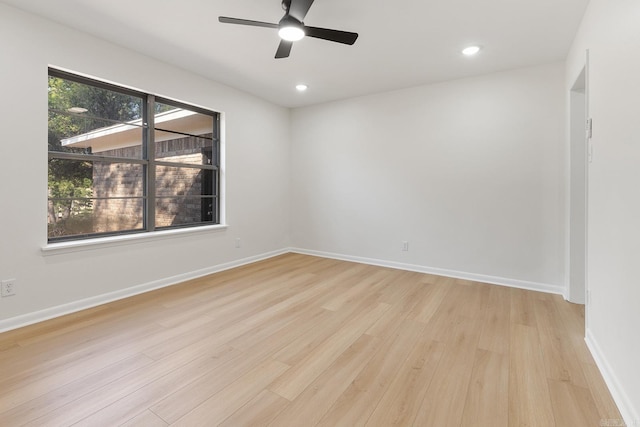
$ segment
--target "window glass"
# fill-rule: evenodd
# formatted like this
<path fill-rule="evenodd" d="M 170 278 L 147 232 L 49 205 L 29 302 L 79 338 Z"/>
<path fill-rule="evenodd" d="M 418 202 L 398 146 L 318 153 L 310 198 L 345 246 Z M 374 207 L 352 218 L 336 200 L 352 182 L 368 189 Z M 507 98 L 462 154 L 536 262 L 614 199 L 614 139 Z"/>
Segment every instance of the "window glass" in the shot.
<path fill-rule="evenodd" d="M 191 167 L 180 167 L 158 166 L 156 170 L 156 227 L 176 226 L 193 223 L 213 222 L 216 218 L 213 214 L 215 205 L 214 200 L 214 183 L 213 179 L 214 171 L 210 170 Z"/>
<path fill-rule="evenodd" d="M 69 152 L 128 158 L 142 159 L 143 131 L 142 119 L 143 105 L 143 98 L 76 82 L 57 77 L 49 76 L 49 93 L 48 147 L 49 151 Z"/>
<path fill-rule="evenodd" d="M 214 217 L 215 197 L 202 197 L 182 196 L 180 197 L 158 197 L 156 200 L 156 226 L 160 228 L 174 226 L 182 226 L 192 224 L 210 224 L 214 223 Z"/>
<path fill-rule="evenodd" d="M 75 235 L 89 235 L 99 233 L 118 232 L 143 229 L 144 225 L 143 209 L 144 205 L 144 178 L 143 165 L 137 164 L 104 162 L 89 160 L 84 161 L 61 159 L 50 159 L 49 163 L 48 202 L 48 238 L 56 238 Z"/>
<path fill-rule="evenodd" d="M 213 133 L 214 117 L 179 106 L 174 106 L 161 102 L 157 102 L 156 107 L 154 136 L 156 149 L 155 154 L 157 161 L 196 164 L 212 164 L 211 159 L 214 143 Z"/>
<path fill-rule="evenodd" d="M 49 110 L 48 165 L 48 241 L 73 239 L 125 233 L 151 231 L 161 228 L 217 224 L 219 216 L 219 141 L 217 113 L 171 101 L 157 100 L 153 95 L 141 93 L 50 69 L 48 95 Z M 148 129 L 148 123 L 154 123 L 153 129 Z"/>

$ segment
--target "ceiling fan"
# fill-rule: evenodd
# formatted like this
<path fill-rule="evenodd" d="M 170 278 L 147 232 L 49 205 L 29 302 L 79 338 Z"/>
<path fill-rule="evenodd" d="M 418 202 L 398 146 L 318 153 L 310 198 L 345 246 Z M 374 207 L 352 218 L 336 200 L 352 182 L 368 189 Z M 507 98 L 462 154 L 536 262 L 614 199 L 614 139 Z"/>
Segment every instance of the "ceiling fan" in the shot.
<path fill-rule="evenodd" d="M 306 36 L 349 45 L 353 45 L 358 37 L 357 33 L 343 31 L 324 28 L 312 27 L 304 25 L 303 21 L 314 1 L 315 0 L 283 0 L 282 4 L 285 14 L 278 24 L 242 19 L 220 16 L 218 22 L 278 29 L 281 40 L 275 55 L 276 59 L 289 57 L 293 43 L 301 39 Z"/>

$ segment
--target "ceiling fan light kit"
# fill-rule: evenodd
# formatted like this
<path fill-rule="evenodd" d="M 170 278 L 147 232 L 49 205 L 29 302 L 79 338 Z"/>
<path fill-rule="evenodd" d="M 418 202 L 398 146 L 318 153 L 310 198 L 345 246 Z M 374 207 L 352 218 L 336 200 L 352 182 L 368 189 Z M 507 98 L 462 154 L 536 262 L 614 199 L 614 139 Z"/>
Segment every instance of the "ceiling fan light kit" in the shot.
<path fill-rule="evenodd" d="M 303 21 L 314 1 L 315 0 L 284 0 L 282 4 L 285 14 L 278 24 L 221 16 L 219 18 L 219 22 L 226 23 L 277 29 L 279 35 L 282 39 L 276 52 L 275 59 L 284 58 L 289 56 L 293 43 L 307 36 L 325 40 L 349 45 L 353 45 L 358 37 L 357 33 L 343 31 L 324 28 L 306 26 Z"/>
<path fill-rule="evenodd" d="M 279 29 L 278 33 L 281 39 L 292 42 L 301 40 L 305 35 L 304 30 L 298 27 L 292 26 L 288 27 L 283 27 Z"/>
<path fill-rule="evenodd" d="M 481 49 L 481 47 L 480 46 L 472 45 L 474 46 L 469 46 L 465 48 L 462 50 L 462 54 L 466 56 L 473 56 L 477 54 Z"/>

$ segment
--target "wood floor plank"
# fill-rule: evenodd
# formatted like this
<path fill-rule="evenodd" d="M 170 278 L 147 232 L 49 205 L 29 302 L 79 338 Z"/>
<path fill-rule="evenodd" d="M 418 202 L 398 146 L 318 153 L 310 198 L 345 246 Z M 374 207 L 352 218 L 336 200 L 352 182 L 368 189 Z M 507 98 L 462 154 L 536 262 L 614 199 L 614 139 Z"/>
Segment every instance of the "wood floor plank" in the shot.
<path fill-rule="evenodd" d="M 484 321 L 478 347 L 491 352 L 503 354 L 508 354 L 509 350 L 509 332 L 511 305 L 509 290 L 501 287 L 494 286 L 489 289 L 487 306 L 486 308 L 487 312 Z"/>
<path fill-rule="evenodd" d="M 326 427 L 339 426 L 363 426 L 388 388 L 412 349 L 420 339 L 426 325 L 405 319 L 398 327 L 395 332 L 389 335 L 372 358 L 354 379 L 349 386 L 340 396 L 328 412 L 317 425 Z"/>
<path fill-rule="evenodd" d="M 531 299 L 537 322 L 536 326 L 542 331 L 550 333 L 566 330 L 564 320 L 560 313 L 559 307 L 556 303 L 555 295 L 548 294 L 539 296 L 532 300 Z"/>
<path fill-rule="evenodd" d="M 458 316 L 453 324 L 453 328 L 449 331 L 444 353 L 428 388 L 414 423 L 417 426 L 439 426 L 460 425 L 462 419 L 465 401 L 470 383 L 477 346 L 481 329 L 481 323 L 469 318 Z"/>
<path fill-rule="evenodd" d="M 408 289 L 399 299 L 388 302 L 381 298 L 381 302 L 386 302 L 390 304 L 393 311 L 404 313 L 406 313 L 408 317 L 413 311 L 415 307 L 423 303 L 427 300 L 429 293 L 429 284 L 426 284 L 419 280 L 419 273 L 413 273 L 406 277 L 407 283 L 402 287 Z"/>
<path fill-rule="evenodd" d="M 392 310 L 387 310 L 375 323 L 364 332 L 368 335 L 375 336 L 387 336 L 390 332 L 395 330 L 407 317 L 406 313 L 399 312 Z"/>
<path fill-rule="evenodd" d="M 490 299 L 490 290 L 496 286 L 464 280 L 457 279 L 457 283 L 468 288 L 464 292 L 464 297 L 459 300 L 459 311 L 462 316 L 464 316 L 475 319 L 476 321 L 484 323 L 488 313 L 487 309 Z"/>
<path fill-rule="evenodd" d="M 120 425 L 120 427 L 167 427 L 169 424 L 152 412 L 147 410 L 126 422 Z"/>
<path fill-rule="evenodd" d="M 279 287 L 277 290 L 271 293 L 258 293 L 248 301 L 241 302 L 239 306 L 226 307 L 215 314 L 214 319 L 208 324 L 212 327 L 202 328 L 190 334 L 186 334 L 166 340 L 143 350 L 145 354 L 157 360 L 182 348 L 203 339 L 210 339 L 212 334 L 218 334 L 220 343 L 223 344 L 228 340 L 240 335 L 251 327 L 245 323 L 241 323 L 252 316 L 263 316 L 263 310 L 268 310 L 274 305 L 279 303 L 295 293 L 289 289 Z M 236 328 L 240 323 L 243 327 L 245 331 Z"/>
<path fill-rule="evenodd" d="M 268 272 L 264 275 L 244 277 L 240 279 L 233 280 L 225 284 L 197 290 L 195 296 L 190 296 L 183 301 L 178 298 L 172 305 L 177 313 L 163 320 L 163 322 L 170 322 L 183 316 L 191 317 L 203 314 L 213 315 L 218 319 L 224 319 L 228 316 L 248 307 L 250 302 L 257 304 L 263 303 L 265 298 L 270 298 L 275 292 L 285 293 L 293 287 L 300 283 L 305 283 L 316 275 L 303 272 L 296 274 L 296 267 L 292 271 L 277 269 Z"/>
<path fill-rule="evenodd" d="M 150 407 L 165 420 L 172 422 L 177 420 L 192 410 L 198 405 L 247 372 L 256 365 L 264 361 L 288 342 L 311 328 L 333 313 L 316 307 L 317 315 L 312 314 L 307 320 L 298 319 L 298 323 L 289 323 L 282 328 L 275 337 L 267 337 L 260 341 L 256 341 L 253 346 L 246 349 L 243 353 L 243 357 L 231 360 L 228 364 L 222 365 L 217 369 L 208 372 L 186 386 L 175 390 Z"/>
<path fill-rule="evenodd" d="M 329 271 L 325 271 L 320 275 L 322 283 L 328 286 L 330 290 L 322 297 L 318 299 L 318 303 L 322 306 L 330 306 L 334 300 L 346 291 L 350 290 L 354 286 L 358 284 L 367 270 L 367 266 L 363 264 L 356 264 L 349 268 L 334 268 Z"/>
<path fill-rule="evenodd" d="M 564 334 L 557 332 L 551 332 L 547 330 L 539 331 L 541 348 L 546 371 L 547 378 L 566 382 L 583 387 L 589 387 L 580 364 L 576 362 L 577 358 L 570 340 Z"/>
<path fill-rule="evenodd" d="M 69 314 L 53 320 L 50 322 L 44 322 L 26 327 L 21 330 L 17 330 L 14 342 L 20 346 L 25 347 L 43 341 L 51 340 L 55 339 L 59 341 L 60 337 L 69 335 L 76 331 L 81 330 L 91 325 L 104 321 L 110 314 L 105 306 L 99 306 L 81 312 Z"/>
<path fill-rule="evenodd" d="M 168 392 L 148 404 L 152 411 L 168 422 L 173 423 L 193 410 L 212 396 L 218 393 L 223 389 L 233 383 L 256 367 L 270 360 L 265 352 L 254 352 L 237 358 L 230 359 L 225 363 L 201 375 L 193 381 L 181 387 L 175 386 L 172 392 Z M 279 362 L 284 366 L 289 366 Z"/>
<path fill-rule="evenodd" d="M 35 398 L 53 391 L 73 381 L 77 378 L 91 374 L 113 363 L 125 360 L 138 354 L 136 349 L 128 347 L 117 347 L 100 351 L 94 351 L 75 353 L 36 365 L 31 361 L 26 365 L 22 367 L 22 371 L 16 370 L 16 374 L 6 374 L 2 386 L 4 393 L 0 394 L 0 407 L 8 410 Z M 0 370 L 5 373 L 5 369 Z"/>
<path fill-rule="evenodd" d="M 109 352 L 115 352 L 114 358 L 125 358 L 133 352 L 126 347 L 132 342 L 136 342 L 143 337 L 151 336 L 164 331 L 164 328 L 154 324 L 146 324 L 140 327 L 134 326 L 129 329 L 121 327 L 115 329 L 99 326 L 94 329 L 92 339 L 88 340 L 83 336 L 78 338 L 78 342 L 74 342 L 72 337 L 68 340 L 60 340 L 59 345 L 48 341 L 45 347 L 39 343 L 26 347 L 11 348 L 3 355 L 5 359 L 0 364 L 0 389 L 7 391 L 12 390 L 17 387 L 22 387 L 27 383 L 54 375 L 60 369 L 74 369 L 73 365 L 88 358 L 99 358 Z"/>
<path fill-rule="evenodd" d="M 42 394 L 22 404 L 11 409 L 7 406 L 3 406 L 4 411 L 0 413 L 0 425 L 22 425 L 28 422 L 39 418 L 59 408 L 72 403 L 81 397 L 97 390 L 124 377 L 130 373 L 151 364 L 153 360 L 141 354 L 136 355 L 112 364 L 94 373 L 79 378 L 50 392 Z"/>
<path fill-rule="evenodd" d="M 587 363 L 581 363 L 585 377 L 595 405 L 602 420 L 618 420 L 622 419 L 619 411 L 612 397 L 608 390 L 600 372 L 595 364 Z"/>
<path fill-rule="evenodd" d="M 339 312 L 331 312 L 334 314 L 324 323 L 322 328 L 315 328 L 309 331 L 305 334 L 290 342 L 275 354 L 274 358 L 292 366 L 298 365 L 303 359 L 307 357 L 315 351 L 315 349 L 346 325 L 356 316 L 361 315 L 361 311 L 367 310 L 377 305 L 377 294 L 371 294 L 366 296 L 360 301 L 350 306 L 344 306 Z"/>
<path fill-rule="evenodd" d="M 301 289 L 297 290 L 286 298 L 276 303 L 272 303 L 269 307 L 262 309 L 254 314 L 247 317 L 241 322 L 250 327 L 254 327 L 281 317 L 282 313 L 295 313 L 308 308 L 308 302 L 316 300 L 318 296 L 322 294 L 326 291 L 327 287 L 325 283 L 313 284 L 305 280 L 296 284 L 297 285 L 302 284 Z"/>
<path fill-rule="evenodd" d="M 438 278 L 440 279 L 430 281 L 428 289 L 429 291 L 428 296 L 421 305 L 416 305 L 410 317 L 419 322 L 428 323 L 437 311 L 439 308 L 442 302 L 453 287 L 453 279 L 447 278 Z"/>
<path fill-rule="evenodd" d="M 478 349 L 475 354 L 474 366 L 466 399 L 461 425 L 471 427 L 508 427 L 509 423 L 508 410 L 509 378 L 509 355 Z"/>
<path fill-rule="evenodd" d="M 466 312 L 465 308 L 461 302 L 468 296 L 474 298 L 477 296 L 477 291 L 472 288 L 454 282 L 436 311 L 430 319 L 428 323 L 425 332 L 426 336 L 431 339 L 442 342 L 448 341 L 451 336 L 451 331 L 455 328 L 460 316 L 472 316 L 474 313 Z M 469 296 L 466 292 L 470 292 Z"/>
<path fill-rule="evenodd" d="M 215 371 L 219 376 L 221 371 L 225 372 L 228 366 L 238 358 L 239 351 L 223 349 L 216 357 L 208 357 L 200 363 L 184 365 L 139 387 L 134 391 L 123 396 L 116 401 L 84 418 L 79 424 L 88 426 L 103 425 L 117 425 L 139 414 L 148 408 L 153 408 L 153 405 L 175 389 L 183 389 L 188 387 L 203 376 Z M 156 410 L 152 411 L 165 420 L 171 421 Z"/>
<path fill-rule="evenodd" d="M 288 371 L 269 387 L 272 391 L 292 401 L 352 344 L 389 308 L 389 304 L 379 303 L 368 311 L 361 312 L 346 325 L 322 343 L 310 354 Z"/>
<path fill-rule="evenodd" d="M 218 425 L 255 397 L 275 379 L 290 367 L 276 360 L 269 360 L 257 366 L 234 382 L 206 400 L 184 416 L 171 425 L 178 427 L 207 426 Z"/>
<path fill-rule="evenodd" d="M 228 345 L 238 349 L 245 350 L 253 346 L 257 342 L 265 340 L 280 332 L 289 325 L 294 324 L 299 327 L 304 323 L 305 319 L 313 318 L 328 317 L 328 310 L 311 304 L 307 304 L 303 303 L 288 310 L 283 311 L 268 321 L 252 325 L 249 330 L 238 336 L 228 341 Z"/>
<path fill-rule="evenodd" d="M 292 401 L 269 425 L 273 427 L 288 426 L 315 426 L 333 404 L 349 385 L 360 371 L 378 350 L 380 343 L 380 338 L 362 334 L 352 345 L 345 349 L 333 363 Z"/>
<path fill-rule="evenodd" d="M 333 311 L 337 311 L 346 304 L 359 299 L 365 294 L 372 290 L 372 285 L 381 281 L 384 277 L 388 276 L 388 271 L 380 270 L 372 274 L 364 276 L 350 276 L 355 279 L 354 283 L 335 295 L 332 299 L 326 302 L 321 306 L 324 308 Z"/>
<path fill-rule="evenodd" d="M 591 394 L 588 389 L 571 384 L 567 382 L 550 379 L 548 380 L 553 411 L 557 426 L 568 426 L 572 425 L 581 426 L 599 426 L 601 420 L 592 398 Z"/>
<path fill-rule="evenodd" d="M 521 324 L 526 326 L 537 327 L 537 324 L 535 314 L 535 307 L 533 301 L 536 297 L 535 292 L 521 289 L 512 288 L 510 291 L 511 302 L 510 319 L 511 323 Z"/>
<path fill-rule="evenodd" d="M 552 426 L 556 425 L 551 404 L 551 399 L 545 373 L 546 372 L 537 328 L 517 323 L 512 323 L 511 329 L 509 388 L 509 426 L 523 427 L 546 426 Z"/>
<path fill-rule="evenodd" d="M 220 424 L 220 427 L 266 427 L 271 423 L 290 402 L 286 399 L 266 389 L 255 397 Z"/>
<path fill-rule="evenodd" d="M 584 307 L 566 302 L 560 296 L 419 273 L 290 253 L 189 281 L 13 331 L 0 334 L 0 426 L 166 426 L 175 423 L 187 425 L 264 426 L 366 425 L 371 426 L 532 426 L 561 427 L 589 425 L 622 418 L 584 341 Z"/>
<path fill-rule="evenodd" d="M 170 358 L 159 361 L 136 370 L 127 375 L 119 381 L 110 383 L 103 387 L 92 392 L 88 393 L 68 404 L 57 408 L 43 416 L 25 425 L 39 427 L 45 425 L 71 425 L 84 419 L 99 411 L 104 410 L 114 403 L 135 392 L 146 385 L 169 375 L 173 378 L 179 379 L 189 372 L 196 376 L 212 364 L 212 354 L 205 354 L 196 355 L 187 353 L 178 353 Z M 226 355 L 233 352 L 233 349 L 221 348 L 218 352 L 218 357 L 231 357 Z M 124 421 L 132 417 L 128 417 Z"/>
<path fill-rule="evenodd" d="M 408 271 L 403 271 L 399 272 L 393 272 L 393 274 L 387 277 L 384 282 L 384 287 L 381 291 L 379 301 L 389 304 L 392 307 L 397 307 L 398 310 L 402 311 L 407 309 L 407 304 L 413 305 L 414 301 L 407 299 L 408 294 L 415 292 L 425 286 L 421 283 L 420 278 L 421 274 L 419 273 Z M 399 289 L 396 285 L 396 283 L 404 283 Z"/>
<path fill-rule="evenodd" d="M 275 359 L 282 361 L 290 365 L 294 363 L 288 363 L 280 358 L 274 357 L 282 350 L 293 342 L 297 342 L 308 335 L 312 335 L 315 330 L 322 329 L 325 325 L 329 325 L 336 318 L 336 313 L 317 307 L 315 309 L 307 311 L 304 316 L 294 318 L 275 333 L 261 340 L 255 340 L 246 348 L 234 346 L 234 348 L 239 348 L 247 354 L 253 354 L 257 352 L 264 354 L 268 354 Z"/>
<path fill-rule="evenodd" d="M 413 349 L 404 363 L 400 365 L 398 373 L 371 415 L 366 421 L 366 425 L 370 427 L 385 426 L 410 426 L 416 417 L 428 387 L 444 352 L 445 345 L 435 341 L 421 340 Z"/>

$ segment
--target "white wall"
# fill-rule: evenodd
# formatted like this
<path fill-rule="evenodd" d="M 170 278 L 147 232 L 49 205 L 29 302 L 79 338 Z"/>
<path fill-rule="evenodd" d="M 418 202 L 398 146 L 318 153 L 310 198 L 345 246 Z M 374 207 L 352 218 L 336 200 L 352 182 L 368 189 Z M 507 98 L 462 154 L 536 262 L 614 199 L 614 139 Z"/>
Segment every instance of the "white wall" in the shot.
<path fill-rule="evenodd" d="M 587 307 L 588 319 L 587 341 L 629 426 L 640 424 L 640 283 L 638 276 L 638 267 L 640 259 L 640 134 L 638 129 L 640 110 L 640 24 L 640 3 L 636 0 L 591 0 L 567 61 L 566 90 L 568 91 L 584 63 L 585 50 L 589 50 L 588 94 L 590 115 L 593 119 L 593 162 L 589 164 L 588 223 L 588 262 L 587 279 L 592 301 Z"/>
<path fill-rule="evenodd" d="M 289 137 L 290 119 L 289 111 L 177 68 L 0 4 L 0 81 L 2 86 L 0 106 L 0 205 L 0 279 L 17 278 L 18 295 L 0 299 L 0 330 L 36 318 L 41 314 L 56 314 L 55 307 L 77 308 L 76 302 L 88 298 L 96 303 L 101 295 L 124 295 L 129 288 L 175 277 L 183 278 L 192 273 L 281 250 L 288 246 L 289 218 L 290 141 Z M 47 65 L 53 65 L 223 112 L 226 119 L 226 214 L 228 229 L 67 254 L 43 256 L 41 249 L 46 244 L 47 150 Z M 242 247 L 236 250 L 234 243 L 236 237 L 242 238 Z"/>
<path fill-rule="evenodd" d="M 567 269 L 567 292 L 569 301 L 580 304 L 585 304 L 586 296 L 586 199 L 586 179 L 587 145 L 585 125 L 586 121 L 586 95 L 583 87 L 582 89 L 572 89 L 569 96 L 570 109 L 569 114 L 569 144 L 568 151 L 570 160 L 568 166 L 569 170 L 567 175 L 569 179 L 568 198 L 569 211 L 568 242 L 569 253 Z M 581 81 L 584 82 L 584 74 L 581 74 Z"/>
<path fill-rule="evenodd" d="M 292 114 L 292 244 L 300 249 L 335 254 L 342 257 L 361 257 L 392 265 L 409 264 L 412 268 L 484 280 L 559 292 L 564 291 L 564 117 L 563 64 L 543 66 L 391 92 L 294 110 Z M 401 252 L 401 241 L 409 241 L 409 251 Z"/>

